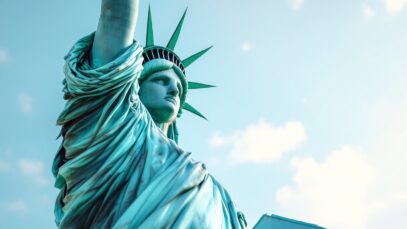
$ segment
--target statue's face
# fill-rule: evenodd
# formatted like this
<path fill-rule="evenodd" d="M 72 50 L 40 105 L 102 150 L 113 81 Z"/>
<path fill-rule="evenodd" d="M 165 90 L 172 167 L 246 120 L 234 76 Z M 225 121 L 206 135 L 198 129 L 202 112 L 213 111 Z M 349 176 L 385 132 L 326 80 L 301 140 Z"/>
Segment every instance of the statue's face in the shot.
<path fill-rule="evenodd" d="M 172 122 L 176 119 L 180 106 L 180 96 L 183 90 L 181 82 L 179 78 L 173 69 L 168 69 L 170 70 L 166 70 L 154 73 L 146 78 L 140 85 L 139 96 L 141 101 L 146 107 L 153 118 L 155 122 L 164 123 Z"/>

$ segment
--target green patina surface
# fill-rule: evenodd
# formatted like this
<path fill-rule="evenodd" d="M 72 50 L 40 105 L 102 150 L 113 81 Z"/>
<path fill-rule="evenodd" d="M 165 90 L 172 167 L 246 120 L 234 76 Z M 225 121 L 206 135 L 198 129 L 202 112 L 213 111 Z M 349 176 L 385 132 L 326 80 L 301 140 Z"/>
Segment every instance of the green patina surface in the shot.
<path fill-rule="evenodd" d="M 54 173 L 56 177 L 56 185 L 61 191 L 56 204 L 56 221 L 60 228 L 75 227 L 88 227 L 109 228 L 162 227 L 171 226 L 184 228 L 193 225 L 208 227 L 239 228 L 243 225 L 226 190 L 209 174 L 202 163 L 196 162 L 163 133 L 155 124 L 148 112 L 138 98 L 138 78 L 142 70 L 141 59 L 142 47 L 135 42 L 124 54 L 114 61 L 98 69 L 91 69 L 87 63 L 85 54 L 92 42 L 92 35 L 79 41 L 67 56 L 65 70 L 65 92 L 68 99 L 64 110 L 57 121 L 62 127 L 63 142 L 54 162 Z"/>
<path fill-rule="evenodd" d="M 156 126 L 150 114 L 139 98 L 139 79 L 153 68 L 161 69 L 159 61 L 148 67 L 148 62 L 143 65 L 143 47 L 136 41 L 122 54 L 113 61 L 95 69 L 89 64 L 88 55 L 94 38 L 92 34 L 77 42 L 66 56 L 64 88 L 66 103 L 65 107 L 58 119 L 57 123 L 62 126 L 61 134 L 63 140 L 54 160 L 53 171 L 56 178 L 55 186 L 60 189 L 55 208 L 56 222 L 59 228 L 165 228 L 169 227 L 182 228 L 244 228 L 246 224 L 244 215 L 236 210 L 228 193 L 207 171 L 204 164 L 193 160 L 190 153 L 186 153 L 176 144 L 177 136 L 175 122 L 166 134 Z M 174 48 L 185 14 L 170 41 L 168 47 Z M 213 86 L 189 81 L 188 88 L 193 89 L 213 87 Z M 148 25 L 149 29 L 147 44 L 154 45 L 150 13 Z M 208 50 L 204 50 L 186 59 L 186 67 Z M 183 108 L 203 117 L 201 113 L 187 103 L 183 103 Z M 181 70 L 177 74 L 185 77 L 184 72 L 172 63 L 164 66 Z"/>

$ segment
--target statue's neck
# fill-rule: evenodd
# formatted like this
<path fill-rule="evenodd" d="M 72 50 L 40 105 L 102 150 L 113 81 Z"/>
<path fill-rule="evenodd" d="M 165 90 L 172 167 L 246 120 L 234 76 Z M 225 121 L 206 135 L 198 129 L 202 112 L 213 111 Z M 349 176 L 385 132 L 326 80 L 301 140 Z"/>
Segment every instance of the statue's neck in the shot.
<path fill-rule="evenodd" d="M 156 126 L 163 131 L 163 134 L 164 132 L 167 137 L 168 129 L 171 123 L 161 123 L 155 122 Z"/>

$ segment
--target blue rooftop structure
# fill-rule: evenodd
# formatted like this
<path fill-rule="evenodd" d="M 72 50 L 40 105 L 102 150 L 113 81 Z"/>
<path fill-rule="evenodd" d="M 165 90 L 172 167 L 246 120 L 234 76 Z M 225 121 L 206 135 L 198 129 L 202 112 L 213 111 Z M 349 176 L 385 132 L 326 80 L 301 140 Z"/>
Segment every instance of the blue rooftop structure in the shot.
<path fill-rule="evenodd" d="M 264 214 L 256 224 L 253 229 L 326 229 L 323 227 L 321 227 L 315 224 L 308 223 L 291 219 L 276 215 L 271 215 L 271 216 Z"/>

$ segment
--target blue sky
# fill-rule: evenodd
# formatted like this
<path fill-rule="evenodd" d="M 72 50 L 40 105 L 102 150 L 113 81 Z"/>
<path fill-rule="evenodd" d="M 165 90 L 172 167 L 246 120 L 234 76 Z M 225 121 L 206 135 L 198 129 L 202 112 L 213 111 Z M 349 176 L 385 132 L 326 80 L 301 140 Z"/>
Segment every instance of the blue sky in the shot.
<path fill-rule="evenodd" d="M 196 159 L 205 162 L 210 172 L 228 189 L 238 208 L 246 214 L 250 225 L 254 225 L 263 213 L 276 214 L 333 228 L 407 228 L 403 215 L 407 210 L 407 130 L 407 29 L 407 0 L 354 0 L 336 1 L 308 0 L 196 1 L 179 0 L 173 1 L 151 1 L 156 42 L 165 45 L 187 5 L 188 13 L 176 50 L 181 57 L 186 57 L 210 45 L 215 47 L 187 70 L 190 80 L 215 84 L 217 88 L 191 92 L 188 100 L 209 118 L 207 122 L 187 113 L 179 120 L 181 148 L 192 152 Z M 53 203 L 58 191 L 54 188 L 50 167 L 60 140 L 55 140 L 59 132 L 55 122 L 64 105 L 62 97 L 63 57 L 75 41 L 96 29 L 100 1 L 0 0 L 0 228 L 54 228 Z M 144 43 L 148 1 L 141 1 L 136 38 Z"/>

